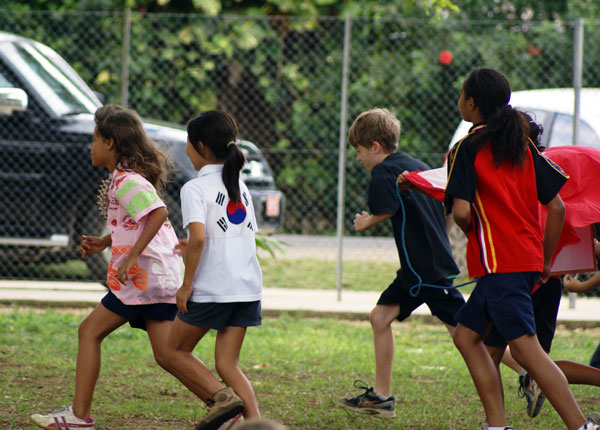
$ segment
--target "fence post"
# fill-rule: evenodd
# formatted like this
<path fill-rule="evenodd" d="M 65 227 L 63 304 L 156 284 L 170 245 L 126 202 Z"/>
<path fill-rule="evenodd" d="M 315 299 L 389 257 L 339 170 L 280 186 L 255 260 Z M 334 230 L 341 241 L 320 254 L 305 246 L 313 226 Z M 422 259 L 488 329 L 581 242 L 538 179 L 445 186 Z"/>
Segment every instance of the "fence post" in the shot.
<path fill-rule="evenodd" d="M 344 36 L 343 58 L 342 69 L 341 102 L 339 140 L 338 178 L 337 215 L 337 247 L 338 251 L 336 273 L 336 280 L 337 300 L 341 302 L 342 282 L 342 269 L 344 222 L 344 205 L 345 183 L 346 142 L 347 108 L 347 93 L 350 56 L 351 30 L 351 19 L 349 14 L 345 15 Z"/>
<path fill-rule="evenodd" d="M 582 83 L 583 48 L 584 36 L 584 31 L 583 18 L 578 18 L 575 24 L 574 35 L 574 48 L 573 71 L 574 108 L 573 113 L 572 145 L 577 145 L 579 141 L 580 123 L 580 106 Z M 575 309 L 576 293 L 571 292 L 568 294 L 569 300 L 569 309 Z"/>
<path fill-rule="evenodd" d="M 131 18 L 131 9 L 125 8 L 123 16 L 123 35 L 122 56 L 121 79 L 121 104 L 124 108 L 128 106 L 128 85 L 129 63 L 130 40 Z"/>

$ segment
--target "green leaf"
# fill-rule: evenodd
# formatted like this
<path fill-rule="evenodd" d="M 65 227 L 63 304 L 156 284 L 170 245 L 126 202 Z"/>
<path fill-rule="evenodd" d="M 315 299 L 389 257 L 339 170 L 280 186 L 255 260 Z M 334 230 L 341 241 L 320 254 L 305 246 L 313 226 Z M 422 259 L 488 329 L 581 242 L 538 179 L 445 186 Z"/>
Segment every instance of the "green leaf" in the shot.
<path fill-rule="evenodd" d="M 208 15 L 213 16 L 218 15 L 222 8 L 220 0 L 193 0 L 193 4 L 195 8 L 201 10 Z"/>

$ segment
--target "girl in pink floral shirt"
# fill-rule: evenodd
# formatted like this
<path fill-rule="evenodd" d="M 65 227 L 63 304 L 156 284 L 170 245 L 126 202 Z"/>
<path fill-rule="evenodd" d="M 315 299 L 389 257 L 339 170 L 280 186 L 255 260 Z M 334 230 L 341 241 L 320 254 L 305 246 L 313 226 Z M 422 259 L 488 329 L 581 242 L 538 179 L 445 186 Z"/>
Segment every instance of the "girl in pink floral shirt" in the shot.
<path fill-rule="evenodd" d="M 94 429 L 91 407 L 93 393 L 100 369 L 100 345 L 106 336 L 127 322 L 133 327 L 146 330 L 157 362 L 163 366 L 165 340 L 176 313 L 175 296 L 182 281 L 183 261 L 173 250 L 178 241 L 168 218 L 168 210 L 156 191 L 164 185 L 169 159 L 146 135 L 140 118 L 135 112 L 116 106 L 105 106 L 97 110 L 95 117 L 96 124 L 90 149 L 93 165 L 107 168 L 111 174 L 101 209 L 107 216 L 107 223 L 110 233 L 103 237 L 84 236 L 80 248 L 83 258 L 97 253 L 112 245 L 112 254 L 107 276 L 107 284 L 110 290 L 100 303 L 80 325 L 76 373 L 75 393 L 72 406 L 47 414 L 34 414 L 31 418 L 39 426 L 46 429 Z"/>

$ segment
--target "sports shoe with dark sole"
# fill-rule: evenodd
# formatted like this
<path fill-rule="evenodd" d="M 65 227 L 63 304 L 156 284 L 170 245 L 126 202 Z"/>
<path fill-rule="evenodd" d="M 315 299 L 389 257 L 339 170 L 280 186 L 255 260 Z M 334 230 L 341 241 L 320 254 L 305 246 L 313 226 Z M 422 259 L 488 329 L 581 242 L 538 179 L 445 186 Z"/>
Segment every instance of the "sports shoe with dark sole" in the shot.
<path fill-rule="evenodd" d="M 244 414 L 240 413 L 234 417 L 223 423 L 218 429 L 219 430 L 231 430 L 239 423 L 243 422 L 243 415 Z"/>
<path fill-rule="evenodd" d="M 221 425 L 233 418 L 242 412 L 244 408 L 243 402 L 235 393 L 231 387 L 227 387 L 214 394 L 214 404 L 207 413 L 196 426 L 194 430 L 218 430 Z"/>
<path fill-rule="evenodd" d="M 529 375 L 521 375 L 519 378 L 519 384 L 518 395 L 525 398 L 527 402 L 527 412 L 529 417 L 534 418 L 539 414 L 543 405 L 545 398 L 543 393 L 535 381 L 530 379 Z"/>
<path fill-rule="evenodd" d="M 392 396 L 384 400 L 381 400 L 374 391 L 373 387 L 369 387 L 363 381 L 357 380 L 354 383 L 354 387 L 365 391 L 361 394 L 355 397 L 347 396 L 339 399 L 338 403 L 344 408 L 350 411 L 360 413 L 374 415 L 379 415 L 385 418 L 395 418 L 395 397 Z"/>
<path fill-rule="evenodd" d="M 598 425 L 600 425 L 600 413 L 598 412 L 591 412 L 588 416 L 588 421 L 591 423 Z"/>

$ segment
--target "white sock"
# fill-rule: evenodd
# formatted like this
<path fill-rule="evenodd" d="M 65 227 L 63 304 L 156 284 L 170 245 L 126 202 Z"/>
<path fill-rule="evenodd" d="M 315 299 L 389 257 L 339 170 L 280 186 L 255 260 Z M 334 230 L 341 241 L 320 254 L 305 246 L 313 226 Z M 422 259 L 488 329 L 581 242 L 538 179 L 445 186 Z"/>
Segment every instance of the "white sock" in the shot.
<path fill-rule="evenodd" d="M 527 371 L 523 368 L 521 368 L 521 369 L 518 373 L 519 376 L 523 376 L 527 375 Z"/>
<path fill-rule="evenodd" d="M 497 427 L 488 427 L 488 430 L 503 430 L 507 427 L 501 426 L 503 427 L 499 427 L 495 426 Z"/>

